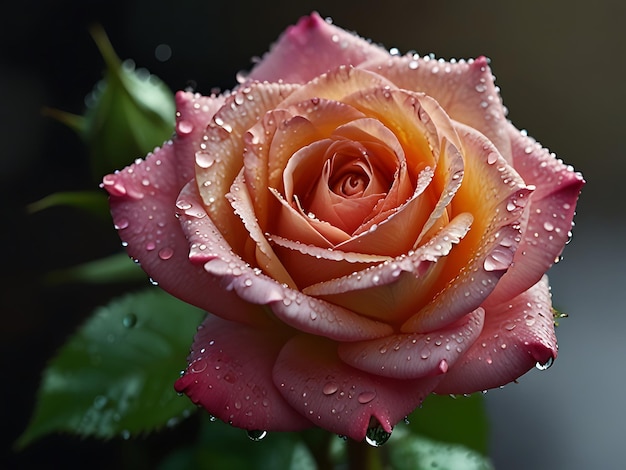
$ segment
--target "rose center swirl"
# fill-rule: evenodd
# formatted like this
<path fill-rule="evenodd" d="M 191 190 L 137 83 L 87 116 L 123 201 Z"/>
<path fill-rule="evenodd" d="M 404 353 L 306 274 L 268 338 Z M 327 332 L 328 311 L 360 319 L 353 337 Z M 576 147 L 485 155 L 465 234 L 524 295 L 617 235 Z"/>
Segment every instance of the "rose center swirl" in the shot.
<path fill-rule="evenodd" d="M 322 154 L 317 156 L 322 162 L 319 175 L 315 182 L 305 194 L 298 195 L 304 210 L 318 219 L 327 222 L 349 234 L 354 232 L 374 214 L 376 206 L 380 200 L 385 198 L 393 184 L 394 174 L 390 167 L 397 168 L 397 165 L 389 165 L 389 159 L 397 163 L 395 155 L 387 149 L 381 149 L 379 145 L 374 146 L 361 142 L 346 140 L 331 142 Z M 381 164 L 382 159 L 386 160 L 386 164 Z"/>

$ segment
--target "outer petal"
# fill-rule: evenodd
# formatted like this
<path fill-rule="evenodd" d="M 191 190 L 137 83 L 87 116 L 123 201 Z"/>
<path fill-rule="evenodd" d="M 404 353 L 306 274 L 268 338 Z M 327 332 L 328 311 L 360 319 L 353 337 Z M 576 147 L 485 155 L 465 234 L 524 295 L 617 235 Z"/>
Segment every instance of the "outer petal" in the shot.
<path fill-rule="evenodd" d="M 527 216 L 528 220 L 523 230 L 523 237 L 510 270 L 505 274 L 488 300 L 489 305 L 505 301 L 520 294 L 538 281 L 561 253 L 569 236 L 577 199 L 584 182 L 582 176 L 557 158 L 546 149 L 510 125 L 509 130 L 511 138 L 515 167 L 527 184 L 537 186 L 531 197 Z"/>
<path fill-rule="evenodd" d="M 199 328 L 194 340 L 186 372 L 175 384 L 175 389 L 179 392 L 187 394 L 193 402 L 203 407 L 212 415 L 237 427 L 249 430 L 284 431 L 297 431 L 312 425 L 288 405 L 272 382 L 272 369 L 278 353 L 289 336 L 288 332 L 273 325 L 264 331 L 228 321 L 209 315 Z"/>
<path fill-rule="evenodd" d="M 253 80 L 282 81 L 286 83 L 304 83 L 321 74 L 340 65 L 357 65 L 367 60 L 387 57 L 388 53 L 383 49 L 326 22 L 316 12 L 309 16 L 301 18 L 297 24 L 288 28 L 261 61 L 251 72 L 249 78 Z"/>
<path fill-rule="evenodd" d="M 223 96 L 212 96 L 208 97 L 187 92 L 179 91 L 176 95 L 176 130 L 177 136 L 174 150 L 177 162 L 176 168 L 179 182 L 181 187 L 194 176 L 195 161 L 194 157 L 196 152 L 200 149 L 206 127 L 225 100 Z"/>
<path fill-rule="evenodd" d="M 201 267 L 191 264 L 188 259 L 189 245 L 176 217 L 176 198 L 180 190 L 178 174 L 179 163 L 175 156 L 176 141 L 167 143 L 144 161 L 139 160 L 121 172 L 106 176 L 103 181 L 103 187 L 110 193 L 110 204 L 114 222 L 130 256 L 139 262 L 148 275 L 165 290 L 184 301 L 219 314 L 233 310 L 244 316 L 250 311 L 251 306 L 232 293 L 224 293 L 216 279 L 208 275 Z"/>
<path fill-rule="evenodd" d="M 512 300 L 486 309 L 486 322 L 480 337 L 462 359 L 448 373 L 434 391 L 438 393 L 470 393 L 500 386 L 515 380 L 537 364 L 542 368 L 550 365 L 557 355 L 557 345 L 555 336 L 551 301 L 547 278 L 544 276 L 542 280 L 525 292 Z"/>
<path fill-rule="evenodd" d="M 393 426 L 416 408 L 432 390 L 440 379 L 432 378 L 412 380 L 397 380 L 371 375 L 353 368 L 341 362 L 336 353 L 334 343 L 310 336 L 302 335 L 291 339 L 281 351 L 273 371 L 275 384 L 290 405 L 317 426 L 359 441 L 365 437 L 368 427 L 380 424 L 385 431 L 391 432 Z"/>
<path fill-rule="evenodd" d="M 380 376 L 402 379 L 410 379 L 445 374 L 472 345 L 479 336 L 482 330 L 484 318 L 484 310 L 480 307 L 473 312 L 467 315 L 454 324 L 444 329 L 430 333 L 397 334 L 384 338 L 360 342 L 340 344 L 338 349 L 339 357 L 348 364 L 361 370 Z"/>
<path fill-rule="evenodd" d="M 480 57 L 474 60 L 453 62 L 432 59 L 428 57 L 419 58 L 416 54 L 402 57 L 394 57 L 366 63 L 362 66 L 385 76 L 400 88 L 422 92 L 434 98 L 454 121 L 458 121 L 476 129 L 490 139 L 509 163 L 512 161 L 511 156 L 505 109 L 502 104 L 498 88 L 494 86 L 494 79 L 485 57 Z"/>

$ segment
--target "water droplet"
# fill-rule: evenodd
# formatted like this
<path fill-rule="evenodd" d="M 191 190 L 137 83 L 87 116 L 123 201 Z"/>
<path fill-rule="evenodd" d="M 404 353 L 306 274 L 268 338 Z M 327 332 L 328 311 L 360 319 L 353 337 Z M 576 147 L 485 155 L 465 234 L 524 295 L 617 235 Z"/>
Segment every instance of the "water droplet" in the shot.
<path fill-rule="evenodd" d="M 505 324 L 504 327 L 507 331 L 511 331 L 516 328 L 516 323 L 512 322 L 509 322 Z"/>
<path fill-rule="evenodd" d="M 484 261 L 483 266 L 485 270 L 491 272 L 491 271 L 504 270 L 508 268 L 511 264 L 513 260 L 513 254 L 510 250 L 506 248 L 502 249 L 498 247 L 488 254 Z"/>
<path fill-rule="evenodd" d="M 362 404 L 366 404 L 372 401 L 376 396 L 376 392 L 372 391 L 367 391 L 359 394 L 358 398 L 358 402 Z"/>
<path fill-rule="evenodd" d="M 378 447 L 382 445 L 387 442 L 391 435 L 391 433 L 384 430 L 380 424 L 375 426 L 369 427 L 366 433 L 365 442 L 371 446 Z"/>
<path fill-rule="evenodd" d="M 498 158 L 498 154 L 495 152 L 490 152 L 487 157 L 487 163 L 491 165 L 495 164 L 497 162 Z"/>
<path fill-rule="evenodd" d="M 130 313 L 125 316 L 124 317 L 122 321 L 124 327 L 129 328 L 131 328 L 135 326 L 137 322 L 137 317 L 134 313 Z"/>
<path fill-rule="evenodd" d="M 126 219 L 120 219 L 115 223 L 114 227 L 119 230 L 121 230 L 127 228 L 129 225 L 129 221 Z"/>
<path fill-rule="evenodd" d="M 166 248 L 161 249 L 158 254 L 160 259 L 164 260 L 168 260 L 172 257 L 174 253 L 173 249 L 169 247 L 164 247 Z"/>
<path fill-rule="evenodd" d="M 326 395 L 331 395 L 337 392 L 338 388 L 339 388 L 336 382 L 327 382 L 323 388 L 323 393 Z"/>
<path fill-rule="evenodd" d="M 543 226 L 546 231 L 553 231 L 554 229 L 554 225 L 550 222 L 546 221 Z"/>
<path fill-rule="evenodd" d="M 248 438 L 253 441 L 260 441 L 266 437 L 267 433 L 267 431 L 259 430 L 250 430 L 248 431 L 247 432 Z"/>
<path fill-rule="evenodd" d="M 547 361 L 543 363 L 537 362 L 535 366 L 537 369 L 542 371 L 546 370 L 551 367 L 554 361 L 553 357 L 551 356 L 550 356 Z"/>
<path fill-rule="evenodd" d="M 108 401 L 109 401 L 107 397 L 102 395 L 98 395 L 94 400 L 93 404 L 94 408 L 98 410 L 102 410 L 108 403 Z"/>
<path fill-rule="evenodd" d="M 121 435 L 122 439 L 127 440 L 130 438 L 130 431 L 126 430 L 122 430 L 121 433 Z"/>
<path fill-rule="evenodd" d="M 176 125 L 176 130 L 179 135 L 186 135 L 190 134 L 193 130 L 193 125 L 191 122 L 184 120 L 180 120 Z"/>

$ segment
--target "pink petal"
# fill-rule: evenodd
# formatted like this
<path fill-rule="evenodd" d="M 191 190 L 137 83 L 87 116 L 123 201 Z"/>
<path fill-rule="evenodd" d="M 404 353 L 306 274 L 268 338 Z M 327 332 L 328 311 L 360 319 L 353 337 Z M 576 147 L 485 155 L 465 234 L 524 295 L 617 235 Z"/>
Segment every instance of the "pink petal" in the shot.
<path fill-rule="evenodd" d="M 379 425 L 387 432 L 391 432 L 394 425 L 418 407 L 435 386 L 439 378 L 404 380 L 391 379 L 368 374 L 348 366 L 337 357 L 334 343 L 310 336 L 301 335 L 290 339 L 281 351 L 274 368 L 274 382 L 284 397 L 290 405 L 314 424 L 335 433 L 360 441 L 365 437 L 368 427 Z"/>
<path fill-rule="evenodd" d="M 474 129 L 458 124 L 458 130 L 463 149 L 465 165 L 463 182 L 451 203 L 452 212 L 470 212 L 474 218 L 471 230 L 447 259 L 445 266 L 435 286 L 431 302 L 407 321 L 402 327 L 403 332 L 428 332 L 439 329 L 472 311 L 481 305 L 513 262 L 514 254 L 521 239 L 519 225 L 524 213 L 524 208 L 532 191 L 506 162 L 489 140 Z"/>
<path fill-rule="evenodd" d="M 304 83 L 317 76 L 341 65 L 357 65 L 369 59 L 388 57 L 388 53 L 383 49 L 326 22 L 316 12 L 309 16 L 301 18 L 297 24 L 288 28 L 270 50 L 252 70 L 249 76 L 249 80 L 254 80 L 275 82 L 281 80 L 286 83 Z"/>
<path fill-rule="evenodd" d="M 250 237 L 256 245 L 254 252 L 255 264 L 276 281 L 294 288 L 295 283 L 279 259 L 274 252 L 258 222 L 251 199 L 244 181 L 242 171 L 235 180 L 227 196 L 235 212 L 241 219 Z"/>
<path fill-rule="evenodd" d="M 193 402 L 203 407 L 212 415 L 237 427 L 249 430 L 282 431 L 298 431 L 312 425 L 288 405 L 272 382 L 272 370 L 279 352 L 289 335 L 286 331 L 273 325 L 262 330 L 223 320 L 209 315 L 199 328 L 194 340 L 186 372 L 175 384 L 176 391 L 187 394 Z"/>
<path fill-rule="evenodd" d="M 181 187 L 195 175 L 195 162 L 194 155 L 199 150 L 207 125 L 224 102 L 224 96 L 212 96 L 208 97 L 196 94 L 180 91 L 176 95 L 176 128 L 177 136 L 175 146 L 175 154 L 178 163 L 176 167 Z"/>
<path fill-rule="evenodd" d="M 386 336 L 392 333 L 392 327 L 386 323 L 375 321 L 352 311 L 317 298 L 308 296 L 298 291 L 284 288 L 282 301 L 275 301 L 270 304 L 271 311 L 285 323 L 303 332 L 322 336 L 339 341 L 356 341 L 366 338 L 371 339 Z"/>
<path fill-rule="evenodd" d="M 438 261 L 447 256 L 467 233 L 472 222 L 472 217 L 468 214 L 460 214 L 428 242 L 409 254 L 398 257 L 391 261 L 339 278 L 313 285 L 302 290 L 305 294 L 321 298 L 369 317 L 378 319 L 393 324 L 403 322 L 432 298 L 431 288 L 440 274 L 443 265 Z"/>
<path fill-rule="evenodd" d="M 506 130 L 507 123 L 504 108 L 486 58 L 482 57 L 468 61 L 462 60 L 453 63 L 428 57 L 418 58 L 415 54 L 401 57 L 389 57 L 366 63 L 363 66 L 388 78 L 397 86 L 404 89 L 422 92 L 435 99 L 452 119 L 474 128 L 489 138 L 508 162 L 512 162 L 510 150 L 509 136 Z"/>
<path fill-rule="evenodd" d="M 391 257 L 341 251 L 337 249 L 324 248 L 286 239 L 272 234 L 269 239 L 273 244 L 274 251 L 279 257 L 289 273 L 301 289 L 317 283 L 346 276 L 355 271 L 359 271 L 369 267 L 392 259 Z"/>
<path fill-rule="evenodd" d="M 470 393 L 500 386 L 515 380 L 537 364 L 542 368 L 549 366 L 557 356 L 557 346 L 554 327 L 551 301 L 547 278 L 545 276 L 538 283 L 522 294 L 507 302 L 486 308 L 485 325 L 479 338 L 465 355 L 462 360 L 452 367 L 435 390 L 438 393 Z"/>
<path fill-rule="evenodd" d="M 472 345 L 481 333 L 484 319 L 484 312 L 483 308 L 478 308 L 452 325 L 440 330 L 428 333 L 398 334 L 379 339 L 352 343 L 340 343 L 338 350 L 339 357 L 346 363 L 351 366 L 376 375 L 400 379 L 411 379 L 442 374 L 455 364 Z"/>
<path fill-rule="evenodd" d="M 264 326 L 268 319 L 268 309 L 259 309 L 258 305 L 266 306 L 284 323 L 302 331 L 342 341 L 350 341 L 380 337 L 390 334 L 392 330 L 390 326 L 361 316 L 351 311 L 305 295 L 279 282 L 263 273 L 261 269 L 252 267 L 232 251 L 203 208 L 194 187 L 191 183 L 183 190 L 185 209 L 179 213 L 180 221 L 190 245 L 189 260 L 196 265 L 203 265 L 206 272 L 219 281 L 222 292 L 213 293 L 205 291 L 204 305 L 212 307 L 221 296 L 225 297 L 233 291 L 244 301 L 244 307 L 224 308 L 212 311 L 223 318 L 252 325 L 258 324 Z"/>
<path fill-rule="evenodd" d="M 175 155 L 177 141 L 167 143 L 144 161 L 139 160 L 122 171 L 105 177 L 102 185 L 110 193 L 110 204 L 114 222 L 130 256 L 139 262 L 146 273 L 166 291 L 189 303 L 214 312 L 235 311 L 245 318 L 253 307 L 240 299 L 233 293 L 224 293 L 218 283 L 199 266 L 194 265 L 188 260 L 189 247 L 188 242 L 177 218 L 175 202 L 180 189 L 177 172 L 179 163 Z"/>
<path fill-rule="evenodd" d="M 231 94 L 219 110 L 207 124 L 200 144 L 191 155 L 195 155 L 196 168 L 195 172 L 197 184 L 209 215 L 233 248 L 239 252 L 243 252 L 247 237 L 239 219 L 233 212 L 230 204 L 225 197 L 244 164 L 244 135 L 267 111 L 272 109 L 294 90 L 295 86 L 279 84 L 253 84 L 248 87 L 241 88 Z"/>
<path fill-rule="evenodd" d="M 569 237 L 577 199 L 584 182 L 581 175 L 558 159 L 546 149 L 510 125 L 510 130 L 515 167 L 527 184 L 536 186 L 528 207 L 527 221 L 523 229 L 523 237 L 515 256 L 512 268 L 505 274 L 488 300 L 489 305 L 501 302 L 518 295 L 536 283 L 560 255 Z"/>

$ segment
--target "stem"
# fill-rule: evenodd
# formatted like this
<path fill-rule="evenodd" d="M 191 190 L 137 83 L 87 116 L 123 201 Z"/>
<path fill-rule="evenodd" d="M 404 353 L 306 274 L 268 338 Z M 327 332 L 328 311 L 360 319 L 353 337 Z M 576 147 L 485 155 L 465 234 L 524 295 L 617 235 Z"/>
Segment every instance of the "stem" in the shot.
<path fill-rule="evenodd" d="M 359 442 L 348 439 L 347 446 L 348 470 L 382 470 L 385 468 L 383 464 L 384 457 L 383 453 L 383 449 L 373 447 L 363 442 Z"/>

